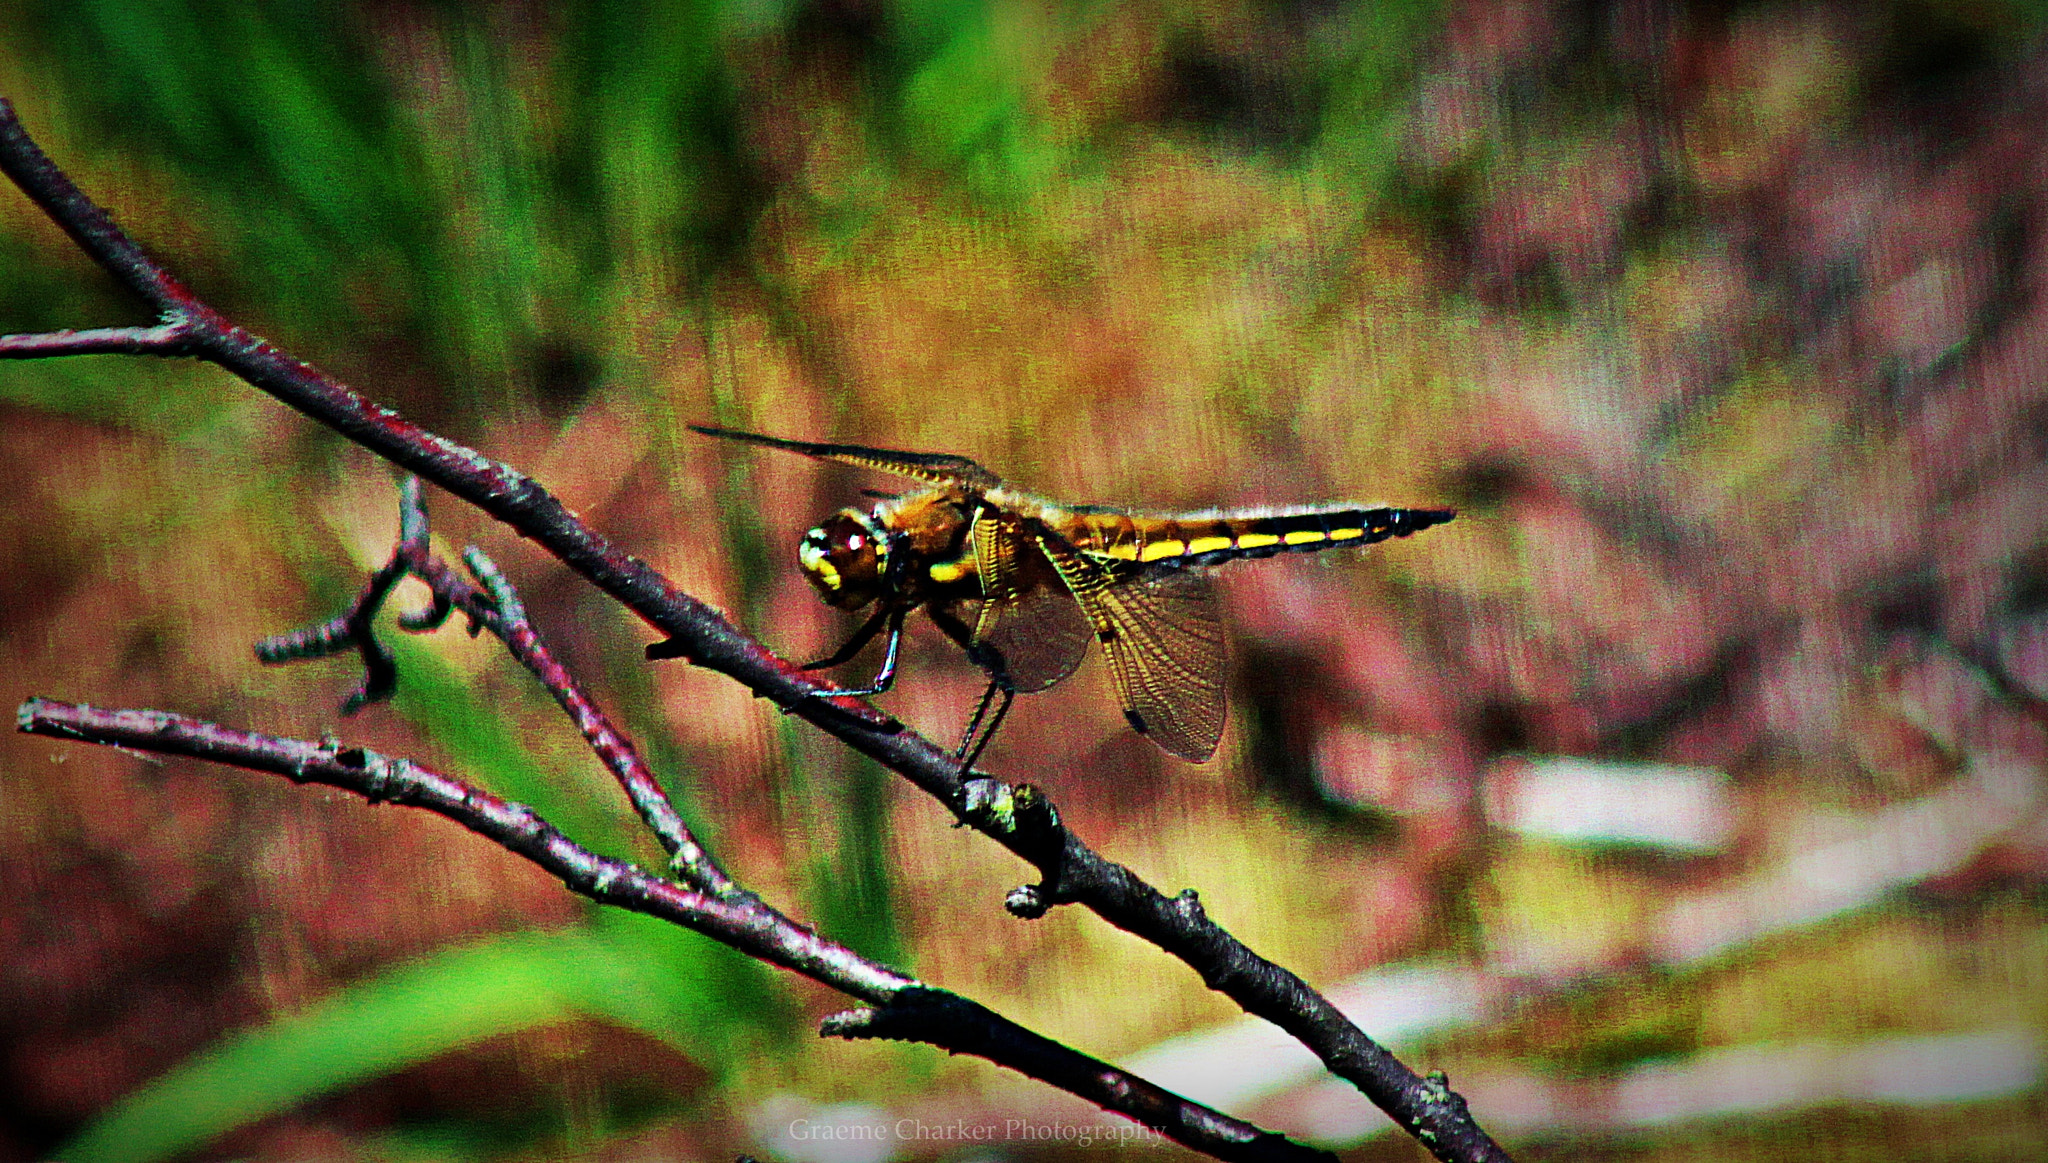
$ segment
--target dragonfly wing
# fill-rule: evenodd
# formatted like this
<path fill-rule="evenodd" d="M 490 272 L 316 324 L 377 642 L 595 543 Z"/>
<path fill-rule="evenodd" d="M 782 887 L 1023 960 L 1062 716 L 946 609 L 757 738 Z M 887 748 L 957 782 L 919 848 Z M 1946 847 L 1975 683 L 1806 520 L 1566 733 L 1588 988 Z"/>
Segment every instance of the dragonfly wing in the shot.
<path fill-rule="evenodd" d="M 1227 717 L 1225 638 L 1216 597 L 1207 574 L 1194 569 L 1107 561 L 1082 555 L 1063 543 L 1046 542 L 1047 554 L 1083 607 L 1098 638 L 1104 642 L 1127 718 L 1134 728 L 1174 756 L 1202 763 L 1215 754 Z"/>
<path fill-rule="evenodd" d="M 1016 691 L 1027 692 L 1043 690 L 1071 674 L 1084 658 L 1094 629 L 1043 547 L 1035 521 L 987 508 L 978 517 L 973 528 L 973 547 L 984 596 L 973 636 L 977 660 L 1004 676 Z"/>
<path fill-rule="evenodd" d="M 700 434 L 741 441 L 792 452 L 818 459 L 894 473 L 938 485 L 959 485 L 976 492 L 986 492 L 1001 485 L 1000 478 L 969 459 L 957 456 L 896 451 L 849 444 L 818 443 L 789 440 L 710 426 L 690 425 L 691 430 Z"/>

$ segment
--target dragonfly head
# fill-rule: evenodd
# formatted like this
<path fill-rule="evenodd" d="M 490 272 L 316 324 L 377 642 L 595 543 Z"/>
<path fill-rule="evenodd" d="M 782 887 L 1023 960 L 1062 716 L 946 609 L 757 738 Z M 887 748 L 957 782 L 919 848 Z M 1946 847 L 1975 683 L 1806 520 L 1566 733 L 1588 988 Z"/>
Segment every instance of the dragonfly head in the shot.
<path fill-rule="evenodd" d="M 882 597 L 888 587 L 890 543 L 888 532 L 869 514 L 856 509 L 844 509 L 807 532 L 798 546 L 798 559 L 803 572 L 830 605 L 847 610 L 856 610 Z"/>

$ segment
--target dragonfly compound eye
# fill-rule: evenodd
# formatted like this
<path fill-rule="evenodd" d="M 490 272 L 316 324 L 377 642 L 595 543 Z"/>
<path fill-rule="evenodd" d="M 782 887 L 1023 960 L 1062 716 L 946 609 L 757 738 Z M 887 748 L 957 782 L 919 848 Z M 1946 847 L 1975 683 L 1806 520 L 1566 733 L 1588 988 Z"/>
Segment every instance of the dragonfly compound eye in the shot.
<path fill-rule="evenodd" d="M 798 547 L 799 563 L 805 574 L 829 604 L 844 609 L 858 609 L 881 597 L 885 586 L 888 540 L 869 515 L 850 508 L 833 515 L 805 535 Z"/>

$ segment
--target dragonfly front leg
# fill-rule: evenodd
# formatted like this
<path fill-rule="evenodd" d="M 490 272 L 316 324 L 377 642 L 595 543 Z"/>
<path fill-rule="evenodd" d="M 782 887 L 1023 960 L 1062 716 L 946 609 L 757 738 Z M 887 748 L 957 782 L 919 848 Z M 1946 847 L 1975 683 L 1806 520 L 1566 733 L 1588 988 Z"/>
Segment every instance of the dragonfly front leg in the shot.
<path fill-rule="evenodd" d="M 909 609 L 899 607 L 880 611 L 831 657 L 803 666 L 804 671 L 839 665 L 857 654 L 887 624 L 888 638 L 884 661 L 874 680 L 865 688 L 813 692 L 820 695 L 863 697 L 886 692 L 892 687 L 896 675 L 903 624 Z"/>
<path fill-rule="evenodd" d="M 828 657 L 803 664 L 800 670 L 811 671 L 835 667 L 852 659 L 877 635 L 892 615 L 898 612 L 891 607 L 883 605 L 837 650 Z"/>

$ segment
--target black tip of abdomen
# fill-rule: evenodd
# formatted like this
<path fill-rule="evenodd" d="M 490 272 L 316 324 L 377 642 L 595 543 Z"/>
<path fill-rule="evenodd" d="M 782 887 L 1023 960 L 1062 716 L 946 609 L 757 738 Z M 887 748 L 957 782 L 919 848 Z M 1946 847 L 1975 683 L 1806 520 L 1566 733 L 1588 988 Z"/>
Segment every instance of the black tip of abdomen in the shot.
<path fill-rule="evenodd" d="M 1396 526 L 1396 535 L 1404 536 L 1452 521 L 1458 515 L 1454 510 L 1405 509 L 1397 511 Z"/>

